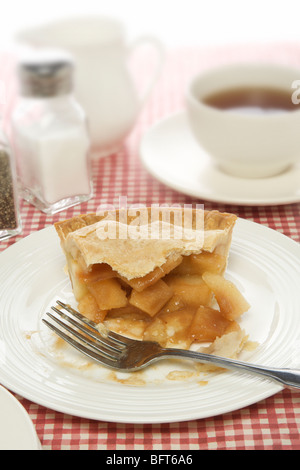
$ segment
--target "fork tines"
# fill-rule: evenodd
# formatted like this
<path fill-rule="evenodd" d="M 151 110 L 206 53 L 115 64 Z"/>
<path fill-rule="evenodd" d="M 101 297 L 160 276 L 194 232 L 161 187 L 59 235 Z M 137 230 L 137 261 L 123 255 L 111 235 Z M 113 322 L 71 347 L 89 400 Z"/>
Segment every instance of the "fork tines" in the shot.
<path fill-rule="evenodd" d="M 122 354 L 125 354 L 127 339 L 113 332 L 106 330 L 103 326 L 103 331 L 92 321 L 88 319 L 75 310 L 70 306 L 58 300 L 57 303 L 60 308 L 53 306 L 50 307 L 57 315 L 47 312 L 47 315 L 51 318 L 52 322 L 43 319 L 44 323 L 61 338 L 81 352 L 93 359 L 107 366 L 114 367 Z M 66 314 L 63 310 L 67 312 Z"/>

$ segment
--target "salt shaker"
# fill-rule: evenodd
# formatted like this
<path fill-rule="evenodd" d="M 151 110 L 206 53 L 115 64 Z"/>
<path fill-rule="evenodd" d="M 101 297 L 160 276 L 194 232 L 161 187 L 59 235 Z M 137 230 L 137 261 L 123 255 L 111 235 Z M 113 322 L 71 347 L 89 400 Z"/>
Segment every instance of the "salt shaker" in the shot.
<path fill-rule="evenodd" d="M 79 203 L 89 200 L 92 196 L 92 184 L 90 162 L 90 142 L 85 113 L 72 94 L 74 69 L 71 58 L 62 53 L 44 51 L 31 54 L 19 61 L 18 70 L 20 89 L 20 99 L 12 115 L 12 133 L 15 150 L 20 191 L 21 196 L 44 213 L 53 214 Z"/>
<path fill-rule="evenodd" d="M 0 129 L 0 240 L 1 240 L 15 236 L 21 232 L 21 221 L 19 209 L 19 204 L 17 190 L 15 162 L 12 150 L 9 141 L 1 126 Z"/>

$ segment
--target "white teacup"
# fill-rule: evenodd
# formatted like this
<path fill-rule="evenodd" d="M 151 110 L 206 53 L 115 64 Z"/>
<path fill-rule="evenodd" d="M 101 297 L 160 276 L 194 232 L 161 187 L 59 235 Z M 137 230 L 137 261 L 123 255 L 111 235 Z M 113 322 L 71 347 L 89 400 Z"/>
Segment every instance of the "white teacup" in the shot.
<path fill-rule="evenodd" d="M 65 50 L 73 56 L 76 68 L 75 79 L 75 95 L 87 114 L 92 144 L 103 155 L 108 154 L 117 149 L 131 130 L 149 94 L 159 75 L 164 59 L 164 53 L 161 43 L 156 38 L 147 36 L 136 39 L 132 45 L 127 45 L 124 27 L 118 20 L 112 18 L 96 17 L 82 17 L 71 19 L 64 19 L 25 31 L 20 32 L 16 36 L 17 41 L 32 47 L 45 48 L 60 48 Z M 157 55 L 157 60 L 152 75 L 148 80 L 148 85 L 145 90 L 143 96 L 139 96 L 135 83 L 129 72 L 128 61 L 129 57 L 136 48 L 146 43 L 154 48 Z"/>
<path fill-rule="evenodd" d="M 288 93 L 292 102 L 292 97 L 298 91 L 293 88 L 300 78 L 300 70 L 278 65 L 266 64 L 235 64 L 213 69 L 197 76 L 189 84 L 186 95 L 186 105 L 192 132 L 202 148 L 206 150 L 219 168 L 225 172 L 238 177 L 257 178 L 273 176 L 284 171 L 300 159 L 300 105 L 292 105 L 293 110 L 253 110 L 249 112 L 239 109 L 220 109 L 204 102 L 208 96 L 227 90 L 246 88 L 259 88 L 281 90 Z"/>

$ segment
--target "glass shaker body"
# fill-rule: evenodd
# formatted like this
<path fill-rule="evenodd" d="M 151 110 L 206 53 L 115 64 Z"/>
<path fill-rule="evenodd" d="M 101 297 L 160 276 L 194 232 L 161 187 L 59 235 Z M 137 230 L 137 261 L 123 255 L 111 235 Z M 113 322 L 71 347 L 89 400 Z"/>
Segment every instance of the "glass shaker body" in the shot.
<path fill-rule="evenodd" d="M 23 198 L 45 213 L 52 214 L 79 203 L 87 201 L 92 195 L 92 188 L 90 162 L 90 141 L 87 129 L 85 114 L 71 94 L 67 94 L 54 97 L 41 98 L 37 97 L 22 97 L 13 114 L 12 121 L 13 137 L 16 156 L 20 193 Z"/>
<path fill-rule="evenodd" d="M 19 63 L 18 72 L 20 91 L 19 101 L 12 115 L 12 132 L 15 151 L 20 191 L 23 198 L 47 214 L 53 214 L 76 204 L 87 201 L 92 195 L 92 187 L 90 161 L 90 140 L 87 129 L 85 113 L 73 96 L 73 82 L 74 68 L 72 59 L 61 51 L 33 50 L 22 58 Z"/>
<path fill-rule="evenodd" d="M 0 129 L 0 240 L 6 239 L 20 234 L 22 230 L 17 189 L 16 172 L 14 156 L 7 138 L 2 129 Z"/>

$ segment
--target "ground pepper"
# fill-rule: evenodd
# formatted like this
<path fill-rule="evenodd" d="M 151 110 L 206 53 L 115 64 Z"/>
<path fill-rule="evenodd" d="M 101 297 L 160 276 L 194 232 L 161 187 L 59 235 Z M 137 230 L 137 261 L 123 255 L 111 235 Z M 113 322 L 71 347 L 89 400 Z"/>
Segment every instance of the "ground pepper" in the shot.
<path fill-rule="evenodd" d="M 10 157 L 6 150 L 1 149 L 0 152 L 0 235 L 2 230 L 13 230 L 17 228 L 18 224 L 16 214 L 14 195 L 13 178 L 10 162 Z"/>

